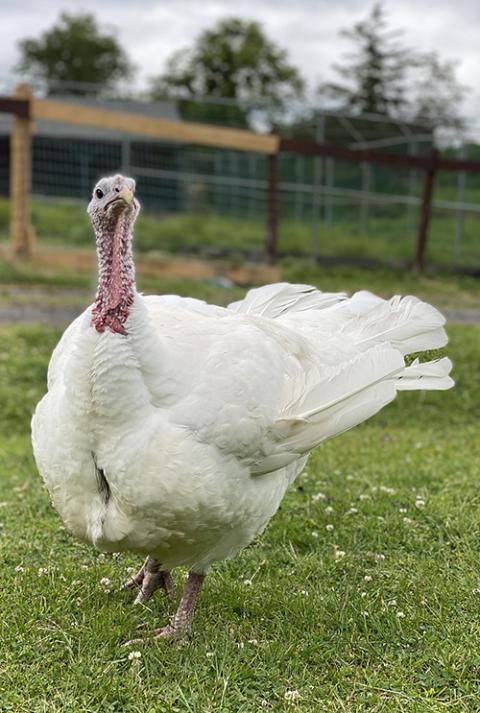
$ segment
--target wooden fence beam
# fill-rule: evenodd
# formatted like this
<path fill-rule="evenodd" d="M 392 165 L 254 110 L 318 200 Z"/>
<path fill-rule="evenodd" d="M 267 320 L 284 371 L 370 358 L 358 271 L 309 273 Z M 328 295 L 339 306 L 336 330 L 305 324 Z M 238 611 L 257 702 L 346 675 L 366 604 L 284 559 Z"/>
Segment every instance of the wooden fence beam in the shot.
<path fill-rule="evenodd" d="M 278 152 L 279 137 L 271 135 L 262 135 L 246 130 L 227 128 L 205 124 L 148 117 L 144 115 L 93 108 L 73 103 L 41 99 L 32 99 L 32 114 L 35 119 L 78 125 L 90 126 L 133 134 L 137 134 L 163 140 L 178 141 L 201 145 L 267 154 Z"/>
<path fill-rule="evenodd" d="M 425 173 L 425 180 L 422 200 L 420 220 L 417 238 L 416 252 L 414 265 L 415 269 L 422 271 L 425 266 L 425 258 L 430 220 L 432 211 L 433 190 L 435 177 L 438 169 L 438 152 L 434 151 L 430 159 L 430 164 Z"/>
<path fill-rule="evenodd" d="M 32 170 L 32 122 L 30 118 L 30 110 L 24 115 L 18 113 L 14 116 L 13 129 L 10 141 L 10 235 L 13 255 L 18 258 L 30 258 L 34 250 L 35 235 L 30 222 L 30 201 Z M 28 85 L 22 84 L 17 87 L 15 94 L 16 99 L 30 102 L 32 94 L 31 89 Z"/>

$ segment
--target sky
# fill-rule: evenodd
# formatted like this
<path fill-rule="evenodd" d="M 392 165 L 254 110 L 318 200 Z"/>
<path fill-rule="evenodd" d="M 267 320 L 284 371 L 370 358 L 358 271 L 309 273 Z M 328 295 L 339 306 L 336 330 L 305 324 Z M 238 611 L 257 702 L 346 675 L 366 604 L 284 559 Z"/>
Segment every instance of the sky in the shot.
<path fill-rule="evenodd" d="M 18 58 L 17 41 L 25 37 L 35 37 L 53 24 L 61 11 L 77 12 L 82 11 L 92 12 L 104 26 L 112 27 L 138 69 L 136 83 L 145 87 L 148 77 L 161 73 L 167 58 L 177 49 L 190 45 L 198 33 L 211 26 L 219 19 L 233 16 L 257 20 L 262 24 L 267 35 L 288 52 L 291 61 L 312 86 L 333 78 L 332 63 L 338 61 L 350 44 L 338 36 L 340 29 L 350 27 L 368 14 L 373 2 L 364 0 L 225 0 L 72 0 L 66 3 L 53 0 L 0 0 L 0 92 L 12 84 L 12 69 Z M 405 30 L 404 40 L 407 45 L 421 51 L 438 50 L 442 57 L 459 61 L 457 76 L 470 89 L 464 105 L 466 114 L 474 124 L 480 116 L 479 42 L 480 20 L 480 2 L 476 0 L 400 0 L 385 0 L 384 4 L 391 26 Z"/>

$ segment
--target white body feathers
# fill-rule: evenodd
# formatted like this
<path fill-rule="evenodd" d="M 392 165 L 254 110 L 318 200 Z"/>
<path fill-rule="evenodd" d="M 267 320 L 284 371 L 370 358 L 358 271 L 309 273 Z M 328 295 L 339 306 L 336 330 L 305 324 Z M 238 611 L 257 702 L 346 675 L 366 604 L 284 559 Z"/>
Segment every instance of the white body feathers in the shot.
<path fill-rule="evenodd" d="M 248 544 L 268 524 L 287 488 L 305 464 L 309 451 L 322 441 L 360 423 L 389 403 L 400 389 L 443 389 L 451 387 L 449 359 L 405 367 L 404 354 L 443 346 L 447 340 L 440 312 L 412 297 L 385 301 L 365 291 L 348 298 L 342 294 L 324 294 L 308 286 L 280 284 L 250 291 L 245 299 L 225 309 L 178 297 L 136 297 L 126 325 L 128 336 L 94 330 L 89 307 L 66 331 L 53 354 L 49 369 L 48 392 L 39 404 L 32 421 L 33 445 L 38 468 L 67 527 L 78 537 L 108 551 L 129 550 L 154 556 L 167 568 L 183 565 L 204 573 L 212 562 L 230 556 Z"/>

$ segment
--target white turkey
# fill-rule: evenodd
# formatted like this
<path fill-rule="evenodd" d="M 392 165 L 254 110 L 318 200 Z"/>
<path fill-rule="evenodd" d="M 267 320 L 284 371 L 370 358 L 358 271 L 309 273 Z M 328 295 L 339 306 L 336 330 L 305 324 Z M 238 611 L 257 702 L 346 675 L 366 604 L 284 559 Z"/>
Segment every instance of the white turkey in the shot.
<path fill-rule="evenodd" d="M 386 301 L 365 291 L 352 295 L 323 293 L 307 285 L 276 284 L 251 290 L 243 300 L 222 308 L 193 299 L 170 296 L 142 296 L 135 289 L 131 231 L 139 211 L 134 180 L 119 175 L 98 181 L 88 208 L 96 235 L 100 277 L 95 302 L 68 327 L 52 355 L 48 373 L 48 392 L 38 405 L 32 421 L 33 446 L 37 465 L 64 523 L 75 536 L 107 552 L 129 551 L 147 556 L 142 569 L 125 586 L 139 588 L 137 601 L 144 602 L 161 586 L 173 598 L 172 568 L 189 567 L 189 574 L 177 612 L 169 624 L 155 632 L 155 636 L 180 640 L 190 634 L 194 608 L 205 576 L 213 562 L 233 556 L 260 534 L 276 511 L 288 487 L 304 467 L 310 451 L 321 442 L 365 421 L 394 399 L 398 390 L 450 388 L 450 362 L 447 358 L 405 366 L 404 355 L 445 345 L 444 317 L 433 307 L 409 296 Z"/>

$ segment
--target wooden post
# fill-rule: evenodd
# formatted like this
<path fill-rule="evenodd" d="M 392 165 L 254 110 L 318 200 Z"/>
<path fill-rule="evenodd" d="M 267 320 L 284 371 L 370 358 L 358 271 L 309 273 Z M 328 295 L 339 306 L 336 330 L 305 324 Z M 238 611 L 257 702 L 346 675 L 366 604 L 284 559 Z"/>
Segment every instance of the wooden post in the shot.
<path fill-rule="evenodd" d="M 10 142 L 10 232 L 13 255 L 18 258 L 30 258 L 33 254 L 35 238 L 33 229 L 30 223 L 30 201 L 32 166 L 32 137 L 33 129 L 30 111 L 27 117 L 15 116 Z M 19 99 L 31 100 L 32 92 L 28 85 L 22 84 L 17 87 L 15 97 Z"/>
<path fill-rule="evenodd" d="M 275 262 L 277 254 L 277 175 L 278 171 L 277 156 L 276 152 L 267 156 L 267 225 L 265 249 L 268 261 L 271 265 Z"/>
<path fill-rule="evenodd" d="M 431 215 L 433 191 L 435 175 L 438 169 L 438 152 L 433 150 L 430 163 L 426 171 L 421 210 L 421 214 L 417 240 L 415 261 L 414 266 L 417 271 L 423 271 L 425 264 L 425 255 L 428 235 L 428 231 Z"/>

